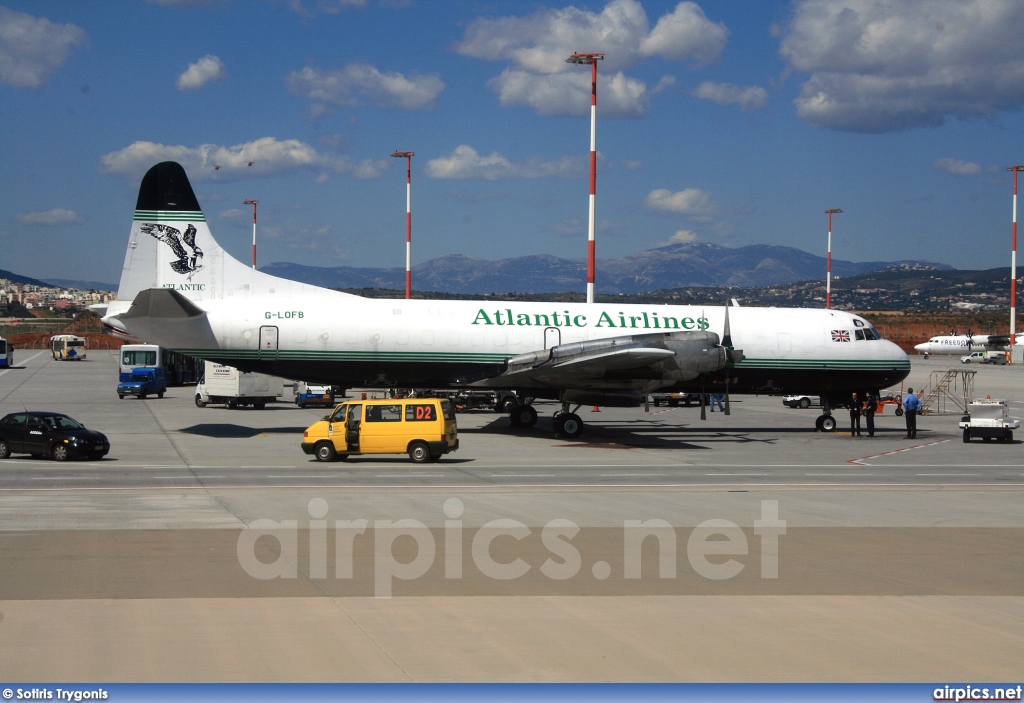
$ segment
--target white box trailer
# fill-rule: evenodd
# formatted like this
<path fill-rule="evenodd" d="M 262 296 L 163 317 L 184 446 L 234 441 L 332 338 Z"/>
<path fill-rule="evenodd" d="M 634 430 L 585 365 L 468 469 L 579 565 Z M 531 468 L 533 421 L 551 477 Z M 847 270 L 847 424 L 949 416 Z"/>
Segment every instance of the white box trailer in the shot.
<path fill-rule="evenodd" d="M 993 438 L 1001 442 L 1013 442 L 1013 430 L 1019 428 L 1020 424 L 1019 420 L 1010 418 L 1008 414 L 1008 406 L 1005 400 L 984 399 L 972 401 L 968 407 L 968 414 L 962 417 L 959 425 L 963 432 L 963 442 L 969 443 L 973 437 L 980 437 L 985 441 L 989 441 Z"/>
<path fill-rule="evenodd" d="M 199 407 L 204 407 L 208 404 L 225 404 L 230 408 L 249 405 L 261 410 L 268 402 L 273 402 L 278 398 L 282 397 L 284 384 L 281 378 L 255 372 L 242 372 L 235 368 L 209 361 L 204 362 L 204 377 L 196 387 L 195 404 Z"/>

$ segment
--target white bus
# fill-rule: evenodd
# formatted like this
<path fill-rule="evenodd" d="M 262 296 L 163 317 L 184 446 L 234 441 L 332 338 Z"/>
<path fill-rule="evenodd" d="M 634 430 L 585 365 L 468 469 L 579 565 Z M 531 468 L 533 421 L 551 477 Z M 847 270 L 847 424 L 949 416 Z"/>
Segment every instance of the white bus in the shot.
<path fill-rule="evenodd" d="M 50 340 L 51 349 L 54 360 L 85 360 L 87 352 L 87 342 L 84 338 L 73 335 L 64 334 L 52 336 Z"/>
<path fill-rule="evenodd" d="M 0 368 L 8 368 L 12 367 L 14 363 L 13 346 L 9 341 L 3 338 L 0 338 Z"/>
<path fill-rule="evenodd" d="M 120 347 L 120 364 L 119 373 L 130 372 L 134 368 L 160 368 L 164 370 L 168 386 L 179 386 L 197 383 L 202 373 L 203 365 L 202 361 L 156 345 L 146 344 L 125 344 Z"/>

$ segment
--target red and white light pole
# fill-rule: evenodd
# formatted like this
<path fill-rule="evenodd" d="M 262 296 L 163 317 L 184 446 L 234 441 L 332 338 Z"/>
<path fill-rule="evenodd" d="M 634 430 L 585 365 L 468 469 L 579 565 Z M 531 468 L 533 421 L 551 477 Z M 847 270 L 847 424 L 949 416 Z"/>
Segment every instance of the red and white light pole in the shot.
<path fill-rule="evenodd" d="M 245 200 L 242 204 L 251 204 L 253 207 L 253 227 L 252 250 L 252 267 L 254 271 L 256 268 L 256 214 L 258 200 Z"/>
<path fill-rule="evenodd" d="M 1017 240 L 1017 205 L 1018 183 L 1018 173 L 1024 169 L 1024 165 L 1019 165 L 1007 168 L 1014 173 L 1014 182 L 1012 216 L 1012 235 L 1011 268 L 1010 309 L 1010 339 L 1011 351 L 1016 342 L 1015 326 L 1016 308 L 1016 262 Z"/>
<path fill-rule="evenodd" d="M 405 157 L 407 160 L 407 206 L 406 229 L 406 286 L 405 299 L 411 299 L 411 158 L 416 153 L 407 151 L 401 152 L 397 151 L 390 155 L 393 157 Z"/>
<path fill-rule="evenodd" d="M 588 246 L 587 303 L 594 303 L 595 259 L 595 204 L 596 182 L 596 115 L 597 93 L 597 62 L 604 59 L 605 53 L 575 53 L 566 59 L 566 63 L 583 64 L 589 64 L 592 68 L 591 123 L 590 156 L 590 184 L 589 207 Z"/>
<path fill-rule="evenodd" d="M 825 211 L 828 215 L 828 233 L 827 256 L 827 276 L 826 299 L 826 309 L 830 309 L 831 268 L 831 249 L 832 227 L 832 215 L 844 212 L 838 208 L 833 208 Z"/>

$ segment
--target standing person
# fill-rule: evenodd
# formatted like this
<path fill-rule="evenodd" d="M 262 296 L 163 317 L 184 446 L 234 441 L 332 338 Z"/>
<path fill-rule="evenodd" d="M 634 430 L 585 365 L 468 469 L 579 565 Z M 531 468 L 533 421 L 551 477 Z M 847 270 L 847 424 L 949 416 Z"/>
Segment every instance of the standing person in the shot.
<path fill-rule="evenodd" d="M 861 404 L 858 397 L 858 395 L 855 391 L 852 395 L 848 405 L 849 409 L 851 424 L 851 436 L 861 436 L 861 427 L 860 423 L 861 411 Z"/>
<path fill-rule="evenodd" d="M 865 420 L 866 429 L 869 437 L 874 437 L 874 415 L 877 408 L 876 401 L 872 393 L 869 390 L 866 394 L 863 412 Z"/>
<path fill-rule="evenodd" d="M 916 439 L 917 426 L 916 425 L 916 417 L 921 408 L 921 402 L 913 392 L 913 388 L 908 388 L 908 393 L 903 400 L 903 406 L 906 422 L 907 432 L 906 439 Z"/>

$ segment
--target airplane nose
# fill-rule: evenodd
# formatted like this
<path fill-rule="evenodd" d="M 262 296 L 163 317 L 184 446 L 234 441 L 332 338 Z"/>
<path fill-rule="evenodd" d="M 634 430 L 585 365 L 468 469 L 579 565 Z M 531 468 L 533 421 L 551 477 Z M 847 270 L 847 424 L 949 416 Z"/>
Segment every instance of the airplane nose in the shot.
<path fill-rule="evenodd" d="M 927 346 L 923 343 L 921 344 L 915 345 L 914 349 L 918 351 L 925 351 L 924 347 Z"/>

